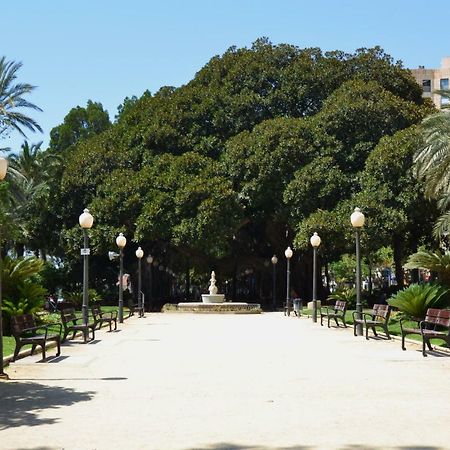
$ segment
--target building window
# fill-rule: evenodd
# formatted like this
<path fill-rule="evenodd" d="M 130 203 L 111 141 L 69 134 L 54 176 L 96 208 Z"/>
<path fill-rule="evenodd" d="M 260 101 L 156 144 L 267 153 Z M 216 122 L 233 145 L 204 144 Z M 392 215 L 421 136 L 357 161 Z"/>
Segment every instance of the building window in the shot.
<path fill-rule="evenodd" d="M 431 92 L 431 80 L 427 79 L 426 79 L 422 81 L 422 84 L 423 92 Z"/>

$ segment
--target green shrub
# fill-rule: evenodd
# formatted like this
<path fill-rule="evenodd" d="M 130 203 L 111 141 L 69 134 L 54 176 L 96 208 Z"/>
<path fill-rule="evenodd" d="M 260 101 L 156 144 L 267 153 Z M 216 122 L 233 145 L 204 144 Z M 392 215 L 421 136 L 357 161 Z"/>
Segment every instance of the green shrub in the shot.
<path fill-rule="evenodd" d="M 21 258 L 13 259 L 9 257 L 5 257 L 3 261 L 2 272 L 2 284 L 4 299 L 2 311 L 5 315 L 6 320 L 6 329 L 8 329 L 9 321 L 8 319 L 13 316 L 37 312 L 43 308 L 47 294 L 47 290 L 37 281 L 37 276 L 43 266 L 43 262 L 34 257 Z"/>
<path fill-rule="evenodd" d="M 22 299 L 16 302 L 8 299 L 4 299 L 2 307 L 2 311 L 9 317 L 19 316 L 25 314 L 34 313 L 40 310 L 42 306 L 30 305 L 26 299 Z"/>
<path fill-rule="evenodd" d="M 400 291 L 388 300 L 388 304 L 399 309 L 405 316 L 419 320 L 424 319 L 428 308 L 438 307 L 444 307 L 448 305 L 448 299 L 449 289 L 446 288 L 437 284 L 413 284 L 408 287 Z"/>
<path fill-rule="evenodd" d="M 83 291 L 73 291 L 71 292 L 66 292 L 63 294 L 65 302 L 71 303 L 76 309 L 81 309 L 83 302 Z M 88 292 L 89 303 L 100 302 L 102 299 L 95 289 L 89 289 Z"/>

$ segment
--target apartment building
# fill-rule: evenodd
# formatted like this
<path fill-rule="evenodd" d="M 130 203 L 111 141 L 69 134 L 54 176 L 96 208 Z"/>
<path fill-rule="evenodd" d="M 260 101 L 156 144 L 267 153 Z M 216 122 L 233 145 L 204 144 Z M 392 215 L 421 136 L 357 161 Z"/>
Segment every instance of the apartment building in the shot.
<path fill-rule="evenodd" d="M 450 57 L 443 57 L 441 64 L 441 68 L 437 69 L 428 69 L 420 65 L 418 69 L 410 69 L 417 82 L 423 88 L 423 97 L 431 99 L 439 110 L 444 105 L 449 103 L 449 100 L 435 93 L 435 90 L 450 89 L 449 81 L 450 77 Z"/>

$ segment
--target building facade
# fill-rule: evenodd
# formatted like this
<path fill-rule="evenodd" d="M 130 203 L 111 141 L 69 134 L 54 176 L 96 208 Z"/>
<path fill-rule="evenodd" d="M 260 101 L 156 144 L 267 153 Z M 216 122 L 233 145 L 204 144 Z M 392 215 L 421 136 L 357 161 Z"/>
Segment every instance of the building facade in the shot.
<path fill-rule="evenodd" d="M 423 97 L 430 98 L 439 110 L 442 106 L 448 104 L 449 100 L 435 93 L 436 90 L 450 89 L 449 81 L 450 77 L 450 57 L 443 57 L 440 69 L 428 69 L 420 65 L 418 69 L 411 69 L 411 71 L 418 84 L 423 88 Z"/>

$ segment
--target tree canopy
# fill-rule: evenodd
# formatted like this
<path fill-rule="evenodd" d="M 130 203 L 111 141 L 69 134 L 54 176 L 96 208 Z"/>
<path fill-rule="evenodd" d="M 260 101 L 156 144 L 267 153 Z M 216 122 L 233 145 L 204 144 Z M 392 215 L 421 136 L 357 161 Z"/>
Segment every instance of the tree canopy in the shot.
<path fill-rule="evenodd" d="M 310 233 L 317 230 L 322 236 L 321 256 L 325 262 L 336 260 L 351 249 L 353 235 L 348 218 L 356 205 L 366 212 L 368 225 L 363 237 L 368 254 L 393 243 L 395 256 L 401 262 L 405 249 L 413 248 L 428 230 L 420 213 L 425 205 L 419 184 L 414 180 L 411 167 L 418 140 L 415 126 L 433 110 L 421 97 L 421 90 L 409 72 L 378 47 L 358 50 L 352 54 L 337 51 L 324 53 L 318 48 L 301 49 L 288 44 L 272 45 L 267 39 L 259 39 L 249 48 L 231 48 L 220 56 L 215 56 L 185 85 L 178 88 L 164 87 L 154 94 L 147 91 L 139 98 L 125 98 L 112 125 L 101 104 L 89 101 L 85 108 L 78 107 L 71 110 L 62 124 L 52 130 L 49 152 L 62 158 L 61 169 L 53 178 L 47 218 L 52 217 L 62 237 L 51 251 L 74 261 L 81 234 L 76 220 L 84 207 L 89 207 L 96 220 L 92 235 L 93 247 L 99 254 L 107 250 L 119 230 L 167 263 L 173 265 L 177 255 L 199 267 L 220 267 L 226 277 L 238 271 L 236 260 L 239 255 L 239 267 L 266 270 L 264 262 L 294 241 L 299 255 L 308 251 Z M 301 270 L 309 264 L 293 258 L 294 270 Z"/>

